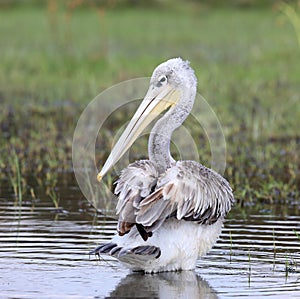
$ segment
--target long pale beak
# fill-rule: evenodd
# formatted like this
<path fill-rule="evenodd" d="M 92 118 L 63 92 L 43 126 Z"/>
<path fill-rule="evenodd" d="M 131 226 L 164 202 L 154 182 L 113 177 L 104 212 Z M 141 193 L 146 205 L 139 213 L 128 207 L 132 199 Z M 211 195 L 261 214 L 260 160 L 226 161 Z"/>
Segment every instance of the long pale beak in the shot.
<path fill-rule="evenodd" d="M 178 90 L 174 89 L 170 85 L 166 85 L 166 86 L 155 89 L 155 88 L 150 87 L 144 99 L 138 108 L 136 112 L 130 122 L 121 136 L 113 148 L 110 154 L 103 167 L 97 176 L 97 180 L 100 182 L 104 176 L 112 166 L 118 162 L 119 160 L 131 146 L 134 142 L 141 134 L 143 131 L 158 115 L 169 107 L 174 105 L 178 102 L 179 98 L 179 94 Z"/>

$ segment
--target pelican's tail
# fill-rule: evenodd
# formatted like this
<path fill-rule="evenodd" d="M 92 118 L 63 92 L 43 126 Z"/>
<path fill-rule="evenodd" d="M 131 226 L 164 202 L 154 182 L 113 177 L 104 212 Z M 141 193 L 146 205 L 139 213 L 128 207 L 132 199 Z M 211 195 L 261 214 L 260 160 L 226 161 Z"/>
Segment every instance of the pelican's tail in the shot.
<path fill-rule="evenodd" d="M 94 254 L 99 257 L 102 254 L 106 254 L 114 257 L 126 264 L 129 265 L 132 270 L 136 270 L 143 269 L 146 263 L 152 260 L 158 259 L 161 255 L 161 251 L 159 247 L 147 245 L 130 248 L 121 247 L 116 244 L 111 242 L 111 243 L 102 244 L 90 252 L 90 254 Z"/>

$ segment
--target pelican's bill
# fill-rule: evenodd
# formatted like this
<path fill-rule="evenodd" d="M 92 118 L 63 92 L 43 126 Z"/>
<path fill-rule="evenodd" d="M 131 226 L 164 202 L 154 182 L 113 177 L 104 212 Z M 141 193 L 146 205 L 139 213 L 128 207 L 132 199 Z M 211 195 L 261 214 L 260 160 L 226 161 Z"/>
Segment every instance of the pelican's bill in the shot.
<path fill-rule="evenodd" d="M 162 88 L 157 89 L 150 86 L 150 87 L 144 99 L 138 108 L 136 112 L 130 122 L 121 136 L 113 148 L 103 167 L 97 176 L 97 180 L 100 182 L 103 177 L 114 164 L 118 162 L 120 158 L 121 158 L 143 131 L 157 116 L 168 108 L 172 106 L 176 105 L 180 97 L 179 90 L 173 88 L 169 85 L 167 85 Z"/>

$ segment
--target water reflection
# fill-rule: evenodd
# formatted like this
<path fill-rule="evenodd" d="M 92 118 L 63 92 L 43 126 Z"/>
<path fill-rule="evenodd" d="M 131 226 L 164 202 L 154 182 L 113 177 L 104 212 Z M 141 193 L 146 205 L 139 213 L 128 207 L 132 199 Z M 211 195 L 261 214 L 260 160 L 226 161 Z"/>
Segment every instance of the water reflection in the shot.
<path fill-rule="evenodd" d="M 114 291 L 110 293 L 110 295 L 104 298 L 153 298 L 170 299 L 168 298 L 181 299 L 185 298 L 194 299 L 214 299 L 218 297 L 215 291 L 209 286 L 208 282 L 203 279 L 193 271 L 184 271 L 182 272 L 170 272 L 147 275 L 140 273 L 132 273 L 123 278 Z"/>
<path fill-rule="evenodd" d="M 151 298 L 239 298 L 243 296 L 258 298 L 266 296 L 270 298 L 300 298 L 300 238 L 300 219 L 298 206 L 290 207 L 270 206 L 268 212 L 247 210 L 243 218 L 241 212 L 235 208 L 226 222 L 220 239 L 210 253 L 198 261 L 196 272 L 163 273 L 152 275 L 144 275 L 140 273 L 131 273 L 119 263 L 111 258 L 100 262 L 93 256 L 89 257 L 88 252 L 99 243 L 108 241 L 116 231 L 116 221 L 96 214 L 94 210 L 75 187 L 69 186 L 58 190 L 60 197 L 60 207 L 68 213 L 58 213 L 49 197 L 33 199 L 24 197 L 21 206 L 3 187 L 0 192 L 0 298 Z"/>

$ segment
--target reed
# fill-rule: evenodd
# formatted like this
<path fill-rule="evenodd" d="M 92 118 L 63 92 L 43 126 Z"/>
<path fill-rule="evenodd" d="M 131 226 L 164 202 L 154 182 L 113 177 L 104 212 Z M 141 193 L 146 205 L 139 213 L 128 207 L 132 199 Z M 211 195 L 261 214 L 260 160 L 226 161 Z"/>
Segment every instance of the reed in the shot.
<path fill-rule="evenodd" d="M 230 245 L 230 263 L 232 262 L 233 248 L 232 250 L 233 246 L 233 242 L 231 230 L 229 231 Z"/>
<path fill-rule="evenodd" d="M 291 257 L 288 257 L 288 253 L 286 253 L 285 260 L 285 279 L 287 280 L 289 276 L 289 274 L 294 273 L 297 271 L 297 259 L 296 261 L 292 255 L 289 256 Z"/>
<path fill-rule="evenodd" d="M 275 231 L 273 227 L 273 272 L 275 271 L 276 263 L 276 257 L 277 253 L 276 248 L 276 244 Z"/>
<path fill-rule="evenodd" d="M 53 204 L 54 204 L 54 206 L 57 211 L 60 210 L 59 203 L 60 199 L 57 193 L 54 189 L 55 188 L 51 188 L 49 192 L 49 194 L 48 194 L 51 199 Z"/>
<path fill-rule="evenodd" d="M 300 47 L 300 16 L 295 7 L 288 3 L 284 2 L 281 2 L 279 6 L 279 10 L 286 16 L 292 25 L 295 31 L 296 36 L 299 47 Z M 300 9 L 300 2 L 298 2 L 298 5 Z"/>
<path fill-rule="evenodd" d="M 251 265 L 251 259 L 250 250 L 248 250 L 248 285 L 250 288 L 251 282 L 251 270 L 252 272 Z"/>
<path fill-rule="evenodd" d="M 15 196 L 18 200 L 18 205 L 22 205 L 23 194 L 21 169 L 20 168 L 20 163 L 18 155 L 17 155 L 16 151 L 13 150 L 11 154 L 10 152 L 9 159 L 10 170 L 9 173 L 9 179 Z"/>

